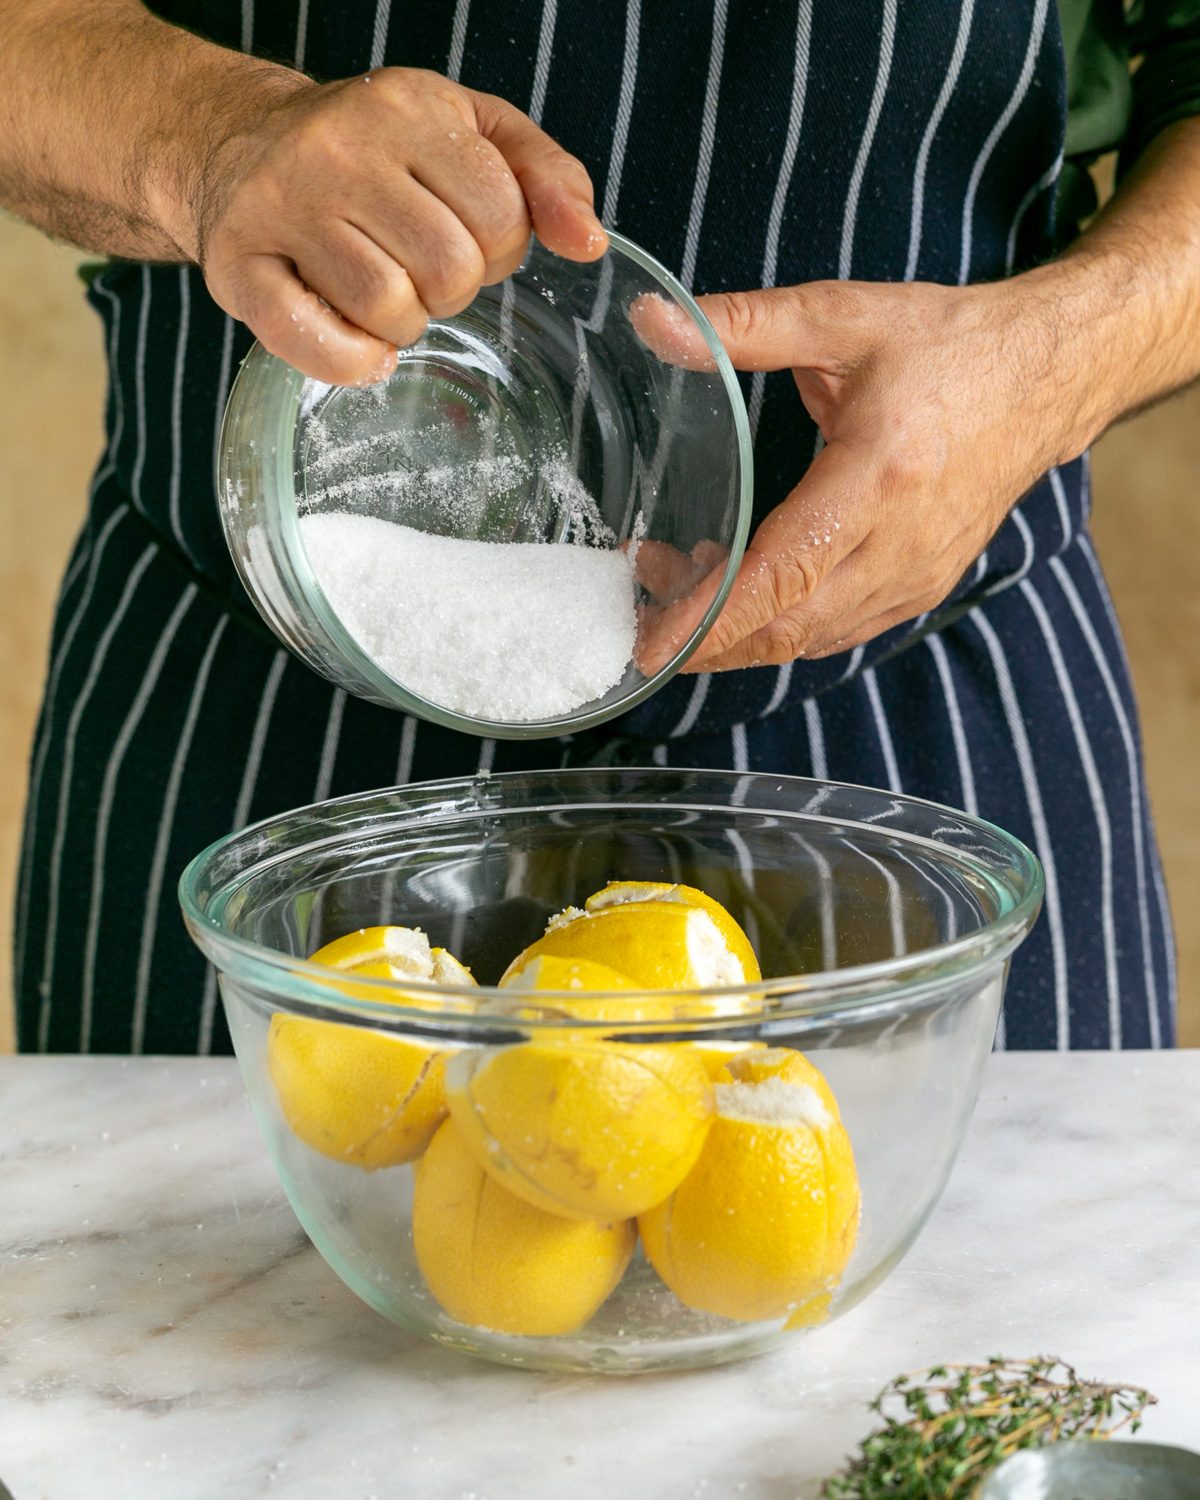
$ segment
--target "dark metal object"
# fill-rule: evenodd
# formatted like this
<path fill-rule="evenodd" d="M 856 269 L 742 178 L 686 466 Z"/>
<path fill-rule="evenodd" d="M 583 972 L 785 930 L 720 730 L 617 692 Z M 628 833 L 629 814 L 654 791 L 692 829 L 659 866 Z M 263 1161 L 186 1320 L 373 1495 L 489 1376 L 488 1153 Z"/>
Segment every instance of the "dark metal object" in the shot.
<path fill-rule="evenodd" d="M 978 1500 L 1196 1500 L 1200 1495 L 1200 1454 L 1178 1447 L 1137 1442 L 1077 1440 L 1019 1452 L 999 1465 L 978 1490 Z"/>

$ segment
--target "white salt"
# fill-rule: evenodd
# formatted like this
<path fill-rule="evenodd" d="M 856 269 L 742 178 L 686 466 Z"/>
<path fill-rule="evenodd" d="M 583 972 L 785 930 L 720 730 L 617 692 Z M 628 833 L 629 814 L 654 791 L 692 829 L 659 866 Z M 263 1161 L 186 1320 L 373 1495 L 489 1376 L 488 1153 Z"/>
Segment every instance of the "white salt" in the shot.
<path fill-rule="evenodd" d="M 522 722 L 560 717 L 603 695 L 621 681 L 632 658 L 636 634 L 633 568 L 626 552 L 597 547 L 543 543 L 492 543 L 433 535 L 372 516 L 329 512 L 301 518 L 301 535 L 318 582 L 331 606 L 365 652 L 393 679 L 421 697 L 462 714 L 495 721 Z"/>
<path fill-rule="evenodd" d="M 812 1086 L 791 1084 L 780 1078 L 770 1078 L 761 1083 L 744 1083 L 716 1084 L 714 1091 L 718 1114 L 725 1118 L 750 1123 L 785 1125 L 803 1125 L 813 1129 L 826 1129 L 833 1123 L 832 1117 Z"/>

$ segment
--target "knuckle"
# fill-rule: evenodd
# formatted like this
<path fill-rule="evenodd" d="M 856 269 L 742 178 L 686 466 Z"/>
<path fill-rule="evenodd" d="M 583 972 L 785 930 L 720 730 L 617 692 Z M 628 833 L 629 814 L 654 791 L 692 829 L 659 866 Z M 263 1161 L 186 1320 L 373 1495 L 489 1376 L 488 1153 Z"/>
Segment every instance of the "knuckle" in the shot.
<path fill-rule="evenodd" d="M 768 576 L 768 585 L 772 592 L 776 609 L 781 614 L 812 597 L 821 579 L 822 569 L 816 554 L 802 549 L 784 558 L 771 558 Z"/>
<path fill-rule="evenodd" d="M 483 256 L 477 246 L 462 239 L 443 244 L 432 258 L 424 274 L 420 288 L 423 301 L 430 312 L 440 315 L 459 311 L 472 301 L 482 283 L 485 272 Z"/>
<path fill-rule="evenodd" d="M 785 613 L 772 621 L 764 629 L 755 645 L 763 648 L 757 653 L 765 663 L 780 664 L 803 655 L 813 639 L 811 628 L 793 616 Z"/>
<path fill-rule="evenodd" d="M 514 180 L 511 184 L 512 191 L 497 195 L 495 201 L 488 206 L 486 221 L 480 226 L 478 242 L 484 257 L 489 262 L 523 255 L 531 230 L 524 198 Z"/>
<path fill-rule="evenodd" d="M 387 326 L 387 336 L 399 347 L 406 347 L 416 343 L 424 334 L 428 325 L 428 317 L 422 308 L 418 305 L 392 317 Z"/>
<path fill-rule="evenodd" d="M 278 355 L 297 336 L 297 326 L 281 298 L 261 293 L 251 283 L 235 300 L 240 315 L 257 339 L 272 353 Z"/>
<path fill-rule="evenodd" d="M 770 320 L 766 300 L 743 291 L 733 291 L 725 294 L 723 308 L 726 323 L 735 342 L 742 343 L 750 342 L 765 332 Z"/>
<path fill-rule="evenodd" d="M 373 319 L 390 311 L 396 300 L 396 292 L 388 277 L 379 267 L 353 256 L 346 256 L 341 259 L 338 267 L 341 281 L 339 300 L 339 310 L 357 320 L 362 318 Z"/>

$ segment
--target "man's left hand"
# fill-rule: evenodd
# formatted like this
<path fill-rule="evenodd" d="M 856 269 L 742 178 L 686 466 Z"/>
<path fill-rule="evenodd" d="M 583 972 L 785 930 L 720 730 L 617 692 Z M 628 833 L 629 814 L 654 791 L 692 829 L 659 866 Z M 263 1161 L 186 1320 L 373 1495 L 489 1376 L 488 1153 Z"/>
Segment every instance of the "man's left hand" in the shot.
<path fill-rule="evenodd" d="M 977 558 L 1012 506 L 1048 468 L 1081 452 L 1087 441 L 1059 373 L 1066 303 L 1055 295 L 1055 279 L 1041 270 L 1002 283 L 958 288 L 925 283 L 816 282 L 787 288 L 706 296 L 699 300 L 737 369 L 792 370 L 803 403 L 820 428 L 825 444 L 797 486 L 755 531 L 722 614 L 688 664 L 688 671 L 714 671 L 822 657 L 844 651 L 941 604 Z M 691 633 L 715 591 L 719 571 L 658 616 L 642 654 L 645 670 L 665 658 Z M 688 330 L 680 319 L 671 356 L 681 363 L 703 363 L 702 349 L 689 359 Z M 654 344 L 669 342 L 659 318 Z"/>

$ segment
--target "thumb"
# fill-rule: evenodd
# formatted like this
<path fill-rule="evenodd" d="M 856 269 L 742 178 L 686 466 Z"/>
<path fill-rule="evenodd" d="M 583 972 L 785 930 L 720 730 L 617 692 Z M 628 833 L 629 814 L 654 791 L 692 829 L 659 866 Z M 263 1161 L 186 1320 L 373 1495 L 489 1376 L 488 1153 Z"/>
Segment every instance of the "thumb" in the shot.
<path fill-rule="evenodd" d="M 736 368 L 749 371 L 769 371 L 799 367 L 818 367 L 841 364 L 856 342 L 854 324 L 834 314 L 833 302 L 846 302 L 847 286 L 839 283 L 818 282 L 786 287 L 708 294 L 697 299 Z"/>
<path fill-rule="evenodd" d="M 551 252 L 576 261 L 594 261 L 608 248 L 607 235 L 595 213 L 592 183 L 582 163 L 563 149 L 525 114 L 496 95 L 472 94 L 478 129 L 501 152 L 522 189 L 536 236 Z"/>

